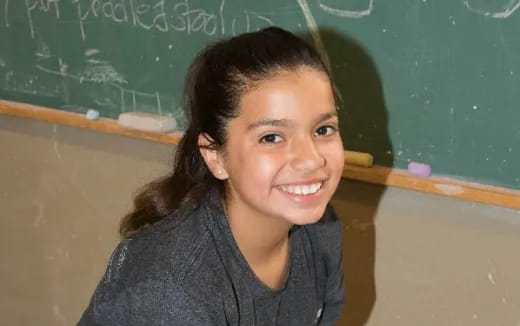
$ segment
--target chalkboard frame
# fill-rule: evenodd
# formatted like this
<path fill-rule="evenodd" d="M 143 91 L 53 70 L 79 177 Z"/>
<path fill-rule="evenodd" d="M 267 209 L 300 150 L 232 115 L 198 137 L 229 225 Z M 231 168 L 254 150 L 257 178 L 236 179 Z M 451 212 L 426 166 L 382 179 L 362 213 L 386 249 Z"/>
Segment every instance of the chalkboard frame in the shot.
<path fill-rule="evenodd" d="M 391 186 L 455 198 L 515 209 L 520 209 L 520 191 L 510 189 L 467 182 L 449 178 L 432 177 L 423 178 L 410 175 L 404 170 L 376 165 L 369 168 L 359 167 L 345 164 L 343 178 L 387 186 Z M 118 125 L 116 120 L 110 119 L 89 120 L 82 114 L 47 108 L 24 103 L 0 100 L 0 114 L 64 125 L 86 129 L 105 133 L 146 140 L 169 145 L 177 145 L 181 136 L 177 134 L 163 134 L 122 128 Z"/>

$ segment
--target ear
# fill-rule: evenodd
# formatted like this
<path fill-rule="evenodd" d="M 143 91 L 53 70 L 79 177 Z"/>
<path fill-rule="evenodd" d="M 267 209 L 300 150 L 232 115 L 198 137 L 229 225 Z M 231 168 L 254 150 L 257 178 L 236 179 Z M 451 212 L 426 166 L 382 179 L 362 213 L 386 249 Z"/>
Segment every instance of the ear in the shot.
<path fill-rule="evenodd" d="M 208 135 L 204 133 L 200 133 L 198 137 L 198 144 L 199 150 L 208 168 L 215 178 L 222 180 L 226 180 L 229 176 L 224 166 L 222 156 L 217 150 L 212 148 L 213 139 Z"/>

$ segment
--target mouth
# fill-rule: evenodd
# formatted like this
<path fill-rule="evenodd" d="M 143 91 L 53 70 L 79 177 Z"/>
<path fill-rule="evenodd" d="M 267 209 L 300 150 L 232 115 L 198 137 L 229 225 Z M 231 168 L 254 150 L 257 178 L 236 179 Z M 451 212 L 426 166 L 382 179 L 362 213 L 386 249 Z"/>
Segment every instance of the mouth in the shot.
<path fill-rule="evenodd" d="M 313 195 L 319 192 L 323 187 L 325 183 L 325 181 L 320 181 L 318 182 L 309 183 L 303 184 L 298 184 L 282 185 L 278 186 L 279 189 L 284 192 L 292 195 L 305 196 Z"/>

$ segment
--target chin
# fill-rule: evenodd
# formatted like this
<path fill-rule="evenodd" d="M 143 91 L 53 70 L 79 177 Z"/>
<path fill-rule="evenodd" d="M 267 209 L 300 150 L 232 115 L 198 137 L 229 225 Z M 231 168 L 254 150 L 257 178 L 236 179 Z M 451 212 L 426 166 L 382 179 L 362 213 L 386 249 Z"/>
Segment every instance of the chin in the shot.
<path fill-rule="evenodd" d="M 307 225 L 314 224 L 320 221 L 325 211 L 326 206 L 324 206 L 317 209 L 316 209 L 311 212 L 304 212 L 296 213 L 290 217 L 286 218 L 288 220 L 292 222 L 293 224 L 301 226 Z"/>

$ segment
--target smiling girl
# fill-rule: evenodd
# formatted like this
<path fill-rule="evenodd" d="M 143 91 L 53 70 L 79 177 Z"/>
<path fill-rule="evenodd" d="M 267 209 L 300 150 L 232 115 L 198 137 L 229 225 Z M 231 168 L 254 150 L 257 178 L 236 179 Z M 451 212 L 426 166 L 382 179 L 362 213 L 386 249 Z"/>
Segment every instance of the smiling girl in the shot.
<path fill-rule="evenodd" d="M 183 101 L 189 126 L 178 147 L 173 172 L 168 176 L 150 184 L 135 198 L 135 209 L 122 221 L 120 230 L 124 238 L 111 257 L 106 271 L 79 323 L 87 325 L 333 325 L 340 315 L 344 301 L 340 223 L 329 203 L 342 175 L 344 158 L 336 108 L 329 75 L 317 52 L 296 36 L 279 28 L 270 28 L 242 35 L 210 45 L 194 60 L 187 74 Z"/>

